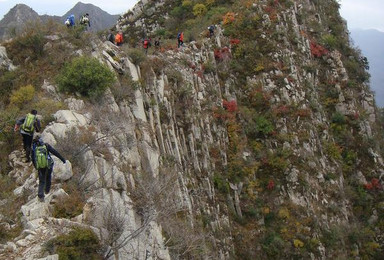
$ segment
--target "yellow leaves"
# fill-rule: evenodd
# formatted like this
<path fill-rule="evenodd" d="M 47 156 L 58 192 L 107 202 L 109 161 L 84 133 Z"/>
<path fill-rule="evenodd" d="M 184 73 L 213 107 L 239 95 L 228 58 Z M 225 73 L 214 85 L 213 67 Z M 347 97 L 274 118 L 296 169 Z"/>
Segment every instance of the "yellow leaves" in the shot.
<path fill-rule="evenodd" d="M 184 7 L 188 7 L 187 8 L 192 6 L 192 1 L 190 0 L 185 0 L 182 2 L 182 6 Z"/>
<path fill-rule="evenodd" d="M 35 89 L 32 85 L 29 85 L 22 87 L 15 91 L 12 91 L 12 93 L 10 97 L 10 102 L 11 104 L 19 107 L 23 105 L 25 103 L 27 103 L 33 99 L 35 94 Z"/>
<path fill-rule="evenodd" d="M 211 6 L 215 4 L 216 0 L 206 0 L 205 3 L 206 1 L 206 5 L 210 7 Z"/>
<path fill-rule="evenodd" d="M 304 242 L 302 242 L 302 241 L 298 239 L 294 239 L 293 242 L 295 248 L 302 248 L 304 246 Z"/>
<path fill-rule="evenodd" d="M 288 219 L 290 218 L 290 214 L 288 209 L 286 208 L 281 208 L 278 212 L 278 214 L 279 218 L 284 219 Z"/>
<path fill-rule="evenodd" d="M 269 214 L 271 211 L 269 207 L 263 207 L 262 209 L 262 213 L 265 215 Z"/>
<path fill-rule="evenodd" d="M 255 72 L 259 72 L 264 70 L 266 68 L 261 64 L 257 64 L 257 65 L 254 69 Z"/>
<path fill-rule="evenodd" d="M 251 199 L 255 200 L 257 197 L 257 193 L 262 191 L 263 190 L 260 185 L 260 181 L 258 180 L 254 180 L 256 181 L 250 181 L 247 187 L 247 194 Z"/>
<path fill-rule="evenodd" d="M 207 9 L 205 5 L 203 4 L 196 4 L 193 8 L 193 14 L 198 17 L 203 16 L 207 11 Z"/>

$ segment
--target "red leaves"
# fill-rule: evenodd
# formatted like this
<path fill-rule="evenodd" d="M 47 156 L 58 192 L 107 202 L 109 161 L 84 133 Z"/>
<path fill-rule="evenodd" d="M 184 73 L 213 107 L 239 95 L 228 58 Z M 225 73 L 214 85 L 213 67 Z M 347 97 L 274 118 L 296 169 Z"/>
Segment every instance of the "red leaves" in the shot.
<path fill-rule="evenodd" d="M 231 121 L 235 120 L 236 113 L 238 110 L 238 106 L 236 101 L 234 100 L 231 101 L 223 100 L 222 103 L 224 110 L 220 109 L 214 109 L 214 116 L 215 118 L 219 118 L 223 120 L 227 120 Z"/>
<path fill-rule="evenodd" d="M 328 54 L 329 51 L 327 49 L 313 41 L 311 41 L 310 44 L 311 53 L 314 57 L 319 58 L 327 54 Z"/>
<path fill-rule="evenodd" d="M 223 106 L 228 112 L 233 113 L 231 112 L 236 112 L 238 109 L 237 102 L 235 100 L 229 101 L 223 100 Z"/>
<path fill-rule="evenodd" d="M 268 183 L 267 188 L 269 190 L 273 190 L 275 186 L 275 183 L 271 178 Z"/>
<path fill-rule="evenodd" d="M 230 51 L 228 47 L 226 47 L 219 49 L 215 49 L 214 52 L 214 56 L 217 61 L 222 61 L 226 60 L 230 58 Z"/>
<path fill-rule="evenodd" d="M 239 39 L 235 38 L 236 39 L 230 39 L 230 44 L 232 45 L 236 45 L 240 44 L 241 41 Z"/>
<path fill-rule="evenodd" d="M 364 185 L 365 189 L 370 190 L 378 190 L 382 189 L 382 185 L 380 183 L 379 179 L 375 178 L 374 177 L 371 181 Z"/>

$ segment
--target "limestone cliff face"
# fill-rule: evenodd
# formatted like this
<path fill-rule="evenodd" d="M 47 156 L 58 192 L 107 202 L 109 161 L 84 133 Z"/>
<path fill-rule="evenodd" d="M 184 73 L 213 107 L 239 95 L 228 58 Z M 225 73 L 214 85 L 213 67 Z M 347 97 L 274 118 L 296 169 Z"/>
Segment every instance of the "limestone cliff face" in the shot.
<path fill-rule="evenodd" d="M 258 25 L 254 51 L 262 53 L 256 60 L 248 60 L 251 55 L 236 39 L 225 36 L 231 28 L 224 25 L 217 25 L 215 37 L 187 43 L 180 49 L 170 48 L 148 56 L 140 66 L 134 65 L 123 49 L 106 42 L 93 41 L 93 54 L 124 78 L 109 90 L 98 104 L 90 104 L 78 98 L 62 98 L 54 85 L 47 82 L 42 86 L 46 95 L 66 103 L 69 109 L 56 112 L 54 122 L 44 128 L 43 138 L 49 143 L 65 150 L 65 143 L 82 135 L 76 160 L 63 165 L 58 160 L 55 167 L 55 184 L 45 203 L 36 202 L 36 176 L 30 173 L 32 167 L 19 162 L 17 151 L 10 155 L 11 175 L 20 185 L 14 192 L 17 196 L 28 195 L 28 201 L 21 209 L 24 231 L 19 237 L 3 246 L 3 253 L 23 259 L 36 259 L 41 256 L 42 243 L 74 226 L 86 226 L 92 228 L 103 243 L 105 257 L 110 259 L 320 259 L 380 256 L 383 233 L 381 220 L 383 209 L 381 136 L 374 99 L 359 69 L 362 65 L 350 49 L 339 49 L 329 38 L 335 28 L 330 21 L 339 17 L 337 12 L 331 13 L 327 8 L 337 3 L 331 1 L 244 1 Z M 53 218 L 53 208 L 68 192 L 62 184 L 75 178 L 84 190 L 87 199 L 81 214 L 71 219 Z M 124 29 L 147 22 L 138 9 L 149 19 L 160 8 L 172 6 L 166 1 L 143 1 L 116 26 Z M 319 41 L 318 29 L 326 26 L 323 41 L 333 46 L 326 48 Z M 148 23 L 148 32 L 161 26 Z M 344 28 L 338 37 L 348 41 Z M 241 61 L 246 61 L 247 66 L 240 70 Z"/>

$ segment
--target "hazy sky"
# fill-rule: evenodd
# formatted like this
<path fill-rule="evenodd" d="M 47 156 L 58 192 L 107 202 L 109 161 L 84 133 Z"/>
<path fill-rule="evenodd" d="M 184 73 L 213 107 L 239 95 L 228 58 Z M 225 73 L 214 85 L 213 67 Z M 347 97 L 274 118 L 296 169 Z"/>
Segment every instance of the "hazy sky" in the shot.
<path fill-rule="evenodd" d="M 376 29 L 384 32 L 384 0 L 340 0 L 341 6 L 340 12 L 341 16 L 347 20 L 348 28 L 351 29 Z"/>
<path fill-rule="evenodd" d="M 365 29 L 377 29 L 384 32 L 384 0 L 338 0 L 341 4 L 340 14 L 347 20 L 349 30 L 358 28 Z M 0 20 L 13 7 L 19 3 L 24 3 L 41 15 L 45 14 L 62 16 L 74 6 L 79 0 L 70 1 L 66 0 L 0 0 Z M 126 12 L 138 2 L 138 0 L 80 0 L 84 3 L 90 3 L 99 7 L 110 14 L 122 14 Z"/>

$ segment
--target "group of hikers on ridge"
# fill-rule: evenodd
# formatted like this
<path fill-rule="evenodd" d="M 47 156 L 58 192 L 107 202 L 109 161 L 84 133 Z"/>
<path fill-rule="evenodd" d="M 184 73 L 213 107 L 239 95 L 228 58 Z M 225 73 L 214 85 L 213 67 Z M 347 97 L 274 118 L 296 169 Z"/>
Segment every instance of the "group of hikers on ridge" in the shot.
<path fill-rule="evenodd" d="M 79 24 L 84 27 L 84 30 L 88 30 L 88 27 L 91 27 L 91 25 L 89 16 L 88 12 L 80 17 Z M 74 14 L 72 14 L 68 16 L 64 23 L 68 28 L 71 28 L 75 26 L 76 25 L 75 18 Z"/>
<path fill-rule="evenodd" d="M 109 33 L 107 37 L 107 40 L 116 45 L 117 46 L 121 46 L 123 43 L 123 33 L 120 29 L 116 35 L 111 31 Z"/>
<path fill-rule="evenodd" d="M 19 131 L 22 136 L 23 143 L 23 147 L 25 152 L 26 158 L 26 162 L 28 163 L 32 161 L 33 165 L 38 172 L 39 183 L 38 188 L 38 198 L 40 202 L 44 201 L 45 194 L 50 193 L 52 175 L 54 162 L 51 156 L 51 154 L 55 155 L 58 158 L 65 164 L 66 163 L 66 159 L 50 145 L 48 143 L 44 143 L 43 139 L 37 134 L 34 138 L 35 131 L 40 133 L 41 127 L 41 123 L 37 116 L 37 110 L 34 109 L 24 117 L 18 119 L 14 127 L 14 132 Z"/>

